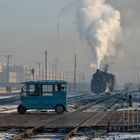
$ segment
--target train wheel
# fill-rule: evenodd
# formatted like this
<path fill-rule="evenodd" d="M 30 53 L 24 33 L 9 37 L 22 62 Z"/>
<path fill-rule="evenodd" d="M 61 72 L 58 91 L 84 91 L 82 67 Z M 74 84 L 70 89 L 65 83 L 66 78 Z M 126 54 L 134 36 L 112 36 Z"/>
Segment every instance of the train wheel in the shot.
<path fill-rule="evenodd" d="M 62 114 L 66 109 L 62 104 L 59 104 L 55 106 L 55 112 L 58 114 Z"/>
<path fill-rule="evenodd" d="M 26 112 L 26 108 L 24 106 L 20 105 L 19 105 L 17 109 L 17 111 L 21 114 L 25 114 Z"/>

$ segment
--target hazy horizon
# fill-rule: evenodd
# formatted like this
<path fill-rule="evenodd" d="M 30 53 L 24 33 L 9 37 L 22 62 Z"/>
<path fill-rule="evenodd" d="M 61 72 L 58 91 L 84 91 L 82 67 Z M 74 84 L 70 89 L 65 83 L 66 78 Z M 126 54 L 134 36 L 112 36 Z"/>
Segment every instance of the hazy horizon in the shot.
<path fill-rule="evenodd" d="M 1 19 L 0 26 L 0 56 L 1 60 L 6 61 L 4 55 L 12 55 L 11 62 L 15 64 L 19 64 L 34 65 L 39 62 L 42 62 L 42 67 L 44 64 L 44 53 L 46 49 L 48 52 L 48 68 L 52 70 L 52 64 L 54 64 L 57 57 L 58 61 L 58 70 L 69 71 L 73 71 L 74 55 L 76 52 L 77 56 L 77 70 L 82 72 L 89 76 L 86 77 L 86 81 L 90 80 L 92 72 L 90 68 L 90 64 L 93 60 L 92 54 L 90 49 L 85 42 L 81 41 L 79 34 L 77 31 L 76 16 L 76 12 L 75 7 L 71 5 L 70 10 L 68 6 L 71 0 L 62 0 L 58 1 L 52 0 L 53 1 L 47 0 L 29 0 L 31 1 L 26 0 L 22 1 L 15 0 L 9 1 L 11 0 L 0 0 L 0 15 Z M 139 7 L 140 1 L 136 0 L 107 0 L 108 4 L 109 3 L 119 11 L 121 15 L 121 19 L 122 37 L 118 45 L 124 49 L 123 54 L 117 62 L 110 68 L 110 72 L 115 74 L 120 84 L 127 82 L 138 82 L 138 72 L 137 70 L 140 66 L 139 57 L 140 59 L 139 50 L 140 52 L 139 44 L 140 30 L 139 26 L 140 20 L 138 16 L 140 11 Z M 66 7 L 63 18 L 60 21 L 60 30 L 59 35 L 60 39 L 58 43 L 57 32 L 57 28 L 58 16 L 61 10 Z"/>

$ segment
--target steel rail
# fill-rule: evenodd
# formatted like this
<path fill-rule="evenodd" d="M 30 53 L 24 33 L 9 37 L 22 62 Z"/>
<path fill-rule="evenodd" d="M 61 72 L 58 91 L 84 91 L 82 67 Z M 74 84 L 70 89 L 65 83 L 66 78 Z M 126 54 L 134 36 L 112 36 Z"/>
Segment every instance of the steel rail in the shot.
<path fill-rule="evenodd" d="M 14 107 L 12 108 L 4 108 L 0 109 L 0 112 L 2 112 L 14 110 L 17 108 Z"/>
<path fill-rule="evenodd" d="M 11 140 L 22 140 L 28 137 L 30 137 L 34 135 L 37 130 L 44 127 L 48 124 L 53 122 L 54 121 L 61 119 L 66 116 L 69 115 L 70 115 L 74 112 L 72 112 L 67 114 L 66 115 L 61 117 L 57 119 L 55 119 L 51 121 L 46 124 L 41 125 L 28 130 L 20 134 L 15 135 Z M 77 110 L 77 112 L 80 111 L 86 110 L 86 109 L 91 107 L 92 106 L 96 105 L 113 97 L 115 97 L 119 94 L 117 93 L 114 95 L 112 95 L 108 97 L 106 97 L 102 99 L 101 99 L 94 103 L 86 107 L 81 109 L 82 110 Z M 75 129 L 79 126 L 80 126 L 85 122 L 91 118 L 90 116 L 88 119 L 80 123 L 80 125 L 76 126 L 77 127 L 73 130 L 75 131 Z"/>
<path fill-rule="evenodd" d="M 95 117 L 95 116 L 99 115 L 99 117 L 101 113 L 106 109 L 110 108 L 112 106 L 122 98 L 121 96 L 120 98 L 114 101 L 110 104 L 106 105 L 100 112 L 93 115 L 88 118 L 75 127 L 75 128 L 64 137 L 64 140 L 69 140 L 75 133 L 76 135 L 76 133 L 81 126 L 85 123 L 89 121 Z M 93 124 L 95 125 L 109 113 L 107 112 L 105 112 L 103 116 L 102 114 L 102 117 Z"/>

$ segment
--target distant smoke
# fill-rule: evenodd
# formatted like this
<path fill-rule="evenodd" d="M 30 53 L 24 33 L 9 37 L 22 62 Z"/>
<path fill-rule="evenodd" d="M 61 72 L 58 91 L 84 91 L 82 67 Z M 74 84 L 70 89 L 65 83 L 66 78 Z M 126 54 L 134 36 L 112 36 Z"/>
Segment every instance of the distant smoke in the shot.
<path fill-rule="evenodd" d="M 120 31 L 121 33 L 120 20 L 120 15 L 119 11 L 115 10 L 115 9 L 105 2 L 105 0 L 81 0 L 81 3 L 79 8 L 78 9 L 77 13 L 78 33 L 79 31 L 81 37 L 91 48 L 93 55 L 96 60 L 96 64 L 99 69 L 103 64 L 108 63 L 106 64 L 114 63 L 114 61 L 116 57 L 117 54 L 118 56 L 119 49 L 116 44 L 117 41 L 119 37 Z"/>
<path fill-rule="evenodd" d="M 59 11 L 58 16 L 58 22 L 60 22 L 61 18 L 62 20 L 64 16 L 65 17 L 67 13 L 71 13 L 69 12 L 74 11 L 79 5 L 79 1 L 81 0 L 74 0 L 72 1 Z"/>
<path fill-rule="evenodd" d="M 57 41 L 58 47 L 57 47 L 58 49 L 61 45 L 60 36 L 60 28 L 61 22 L 66 15 L 72 11 L 76 10 L 79 4 L 79 1 L 81 0 L 73 0 L 69 3 L 63 8 L 59 11 L 57 19 Z"/>

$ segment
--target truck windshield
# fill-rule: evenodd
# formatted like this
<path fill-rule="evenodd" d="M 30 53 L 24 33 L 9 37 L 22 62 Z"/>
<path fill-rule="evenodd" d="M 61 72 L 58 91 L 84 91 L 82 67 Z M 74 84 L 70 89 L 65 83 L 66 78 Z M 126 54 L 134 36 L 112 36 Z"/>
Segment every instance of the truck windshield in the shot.
<path fill-rule="evenodd" d="M 26 92 L 26 85 L 24 85 L 21 90 L 21 92 Z"/>

